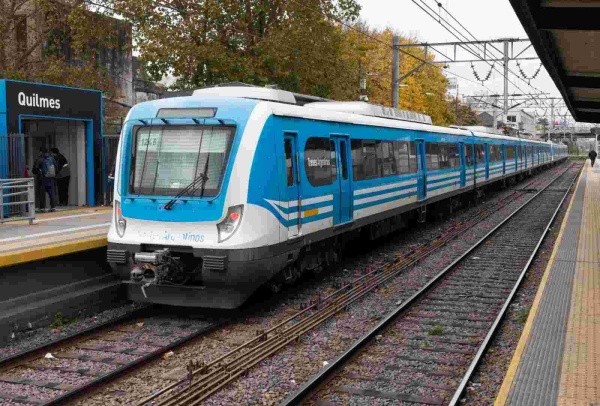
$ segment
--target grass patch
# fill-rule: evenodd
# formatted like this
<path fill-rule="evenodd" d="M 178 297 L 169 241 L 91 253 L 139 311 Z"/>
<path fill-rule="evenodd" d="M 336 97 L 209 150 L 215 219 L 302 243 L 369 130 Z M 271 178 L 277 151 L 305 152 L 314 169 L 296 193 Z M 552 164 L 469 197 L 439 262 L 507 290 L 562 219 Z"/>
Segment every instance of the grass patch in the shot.
<path fill-rule="evenodd" d="M 436 326 L 431 327 L 428 333 L 429 335 L 434 336 L 440 336 L 445 334 L 444 328 L 443 327 L 439 325 L 434 325 Z"/>
<path fill-rule="evenodd" d="M 54 315 L 54 320 L 50 327 L 55 328 L 59 328 L 71 323 L 75 321 L 75 319 L 65 318 L 61 312 L 59 312 Z"/>
<path fill-rule="evenodd" d="M 517 321 L 522 324 L 525 324 L 528 318 L 529 313 L 530 311 L 530 307 L 525 307 L 518 311 L 516 317 Z"/>

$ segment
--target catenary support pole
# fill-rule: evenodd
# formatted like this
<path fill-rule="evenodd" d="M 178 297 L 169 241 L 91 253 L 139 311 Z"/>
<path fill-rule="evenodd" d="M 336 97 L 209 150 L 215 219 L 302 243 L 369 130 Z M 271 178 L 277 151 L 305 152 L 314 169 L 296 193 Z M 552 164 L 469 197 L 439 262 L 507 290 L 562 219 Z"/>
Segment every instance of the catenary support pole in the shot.
<path fill-rule="evenodd" d="M 392 105 L 395 109 L 399 107 L 399 54 L 400 36 L 393 36 L 393 49 L 392 72 Z"/>
<path fill-rule="evenodd" d="M 504 98 L 503 113 L 504 117 L 503 118 L 503 122 L 506 123 L 508 111 L 508 68 L 509 56 L 508 51 L 509 53 L 509 42 L 504 40 Z"/>

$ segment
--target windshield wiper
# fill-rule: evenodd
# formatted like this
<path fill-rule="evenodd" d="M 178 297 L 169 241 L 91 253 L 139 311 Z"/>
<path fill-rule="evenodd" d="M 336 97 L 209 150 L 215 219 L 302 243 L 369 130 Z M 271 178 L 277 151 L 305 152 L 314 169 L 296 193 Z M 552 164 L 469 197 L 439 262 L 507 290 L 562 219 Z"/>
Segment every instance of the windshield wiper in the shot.
<path fill-rule="evenodd" d="M 164 210 L 170 210 L 177 200 L 181 198 L 182 196 L 190 191 L 194 192 L 201 181 L 203 185 L 208 179 L 208 178 L 205 174 L 201 173 L 187 186 L 182 190 L 172 199 L 164 206 Z"/>

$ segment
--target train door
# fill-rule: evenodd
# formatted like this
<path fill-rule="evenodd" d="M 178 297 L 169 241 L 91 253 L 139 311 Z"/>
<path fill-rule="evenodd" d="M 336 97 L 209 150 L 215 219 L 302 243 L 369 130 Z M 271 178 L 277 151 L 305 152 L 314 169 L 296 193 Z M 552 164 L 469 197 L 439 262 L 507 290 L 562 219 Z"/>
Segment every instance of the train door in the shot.
<path fill-rule="evenodd" d="M 337 177 L 337 181 L 338 187 L 335 188 L 335 194 L 339 194 L 337 199 L 334 195 L 334 224 L 342 224 L 352 221 L 353 217 L 353 209 L 352 205 L 353 201 L 352 186 L 350 178 L 350 170 L 351 166 L 349 148 L 349 140 L 347 136 L 337 136 L 331 136 L 332 144 L 332 154 L 336 155 Z M 336 202 L 338 207 L 335 207 Z"/>
<path fill-rule="evenodd" d="M 460 158 L 461 172 L 460 183 L 461 187 L 464 187 L 466 184 L 466 165 L 465 146 L 464 142 L 459 142 L 459 150 Z"/>
<path fill-rule="evenodd" d="M 286 181 L 285 196 L 284 200 L 288 202 L 288 238 L 293 238 L 299 235 L 300 231 L 300 221 L 301 205 L 299 189 L 299 170 L 298 166 L 299 160 L 297 148 L 296 134 L 286 133 L 284 136 L 284 146 L 286 170 Z"/>
<path fill-rule="evenodd" d="M 506 149 L 506 145 L 501 145 L 501 150 L 502 168 L 502 173 L 503 175 L 506 174 L 506 164 L 507 156 Z"/>
<path fill-rule="evenodd" d="M 424 140 L 415 140 L 417 156 L 417 182 L 418 200 L 425 200 L 426 196 L 427 181 L 426 170 L 426 163 L 425 144 Z"/>

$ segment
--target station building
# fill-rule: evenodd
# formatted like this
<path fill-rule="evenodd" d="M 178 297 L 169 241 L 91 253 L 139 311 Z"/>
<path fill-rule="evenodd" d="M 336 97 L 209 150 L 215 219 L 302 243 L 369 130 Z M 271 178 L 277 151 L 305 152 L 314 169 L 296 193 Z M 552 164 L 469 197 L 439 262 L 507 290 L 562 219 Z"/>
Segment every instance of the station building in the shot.
<path fill-rule="evenodd" d="M 41 147 L 51 148 L 56 147 L 66 158 L 71 168 L 71 177 L 69 187 L 69 206 L 92 206 L 102 203 L 107 185 L 102 133 L 102 95 L 101 91 L 10 80 L 0 80 L 0 179 L 25 177 L 26 171 L 32 176 L 31 170 Z"/>

